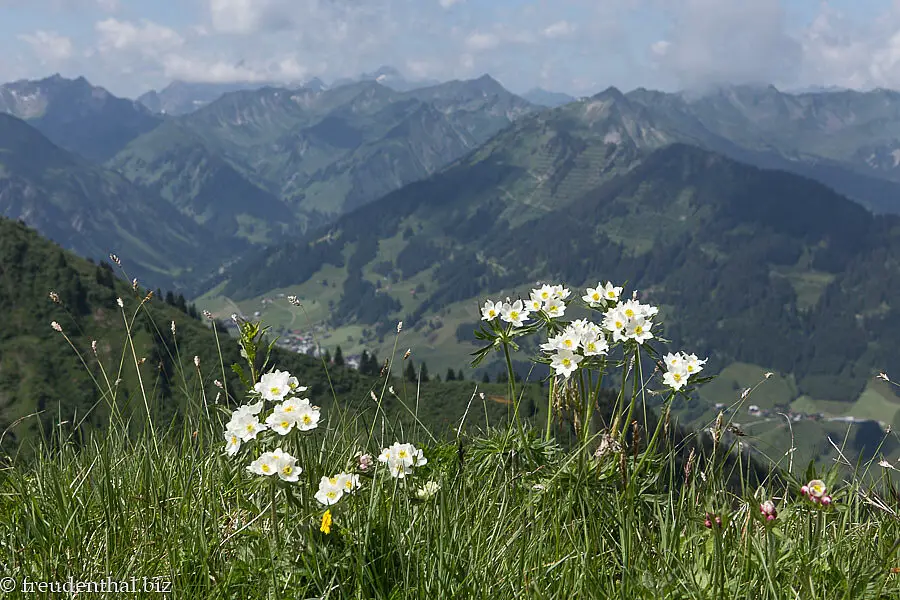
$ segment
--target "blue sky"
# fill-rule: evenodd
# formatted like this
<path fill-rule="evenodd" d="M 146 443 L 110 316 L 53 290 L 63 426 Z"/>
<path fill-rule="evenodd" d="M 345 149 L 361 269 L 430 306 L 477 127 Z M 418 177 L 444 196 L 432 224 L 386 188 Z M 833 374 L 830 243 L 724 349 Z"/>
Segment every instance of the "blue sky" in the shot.
<path fill-rule="evenodd" d="M 0 0 L 0 81 L 41 77 L 57 72 L 67 76 L 81 75 L 119 95 L 134 96 L 175 79 L 194 81 L 299 81 L 318 75 L 327 81 L 391 64 L 411 78 L 471 78 L 488 72 L 517 92 L 536 86 L 583 96 L 613 85 L 623 88 L 691 89 L 719 83 L 767 82 L 789 89 L 815 85 L 900 88 L 900 0 L 218 0 Z"/>

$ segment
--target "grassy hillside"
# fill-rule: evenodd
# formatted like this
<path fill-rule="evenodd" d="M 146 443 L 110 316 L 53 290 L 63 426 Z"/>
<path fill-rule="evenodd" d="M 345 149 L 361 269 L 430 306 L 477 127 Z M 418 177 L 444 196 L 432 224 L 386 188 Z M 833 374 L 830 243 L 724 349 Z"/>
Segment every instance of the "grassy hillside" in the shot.
<path fill-rule="evenodd" d="M 148 290 L 127 285 L 107 263 L 97 265 L 70 254 L 15 221 L 0 219 L 0 382 L 0 431 L 7 452 L 34 440 L 63 420 L 74 430 L 85 432 L 108 426 L 111 406 L 116 404 L 135 418 L 135 427 L 141 427 L 145 396 L 154 415 L 164 422 L 180 413 L 203 393 L 211 403 L 220 392 L 223 405 L 244 400 L 230 366 L 241 361 L 237 347 L 220 324 L 217 343 L 210 321 L 203 319 L 180 297 L 157 293 L 144 303 Z M 365 412 L 370 408 L 369 391 L 382 388 L 386 379 L 276 349 L 273 359 L 302 379 L 315 395 L 334 395 L 343 403 Z M 473 385 L 427 383 L 421 387 L 421 418 L 438 432 L 457 423 L 473 393 Z M 489 401 L 484 408 L 498 423 L 507 417 L 508 405 Z M 408 420 L 408 410 L 391 396 L 384 405 L 390 414 Z M 389 383 L 399 390 L 416 385 L 400 377 L 401 366 Z M 506 387 L 493 383 L 483 388 L 487 394 L 502 396 Z M 217 379 L 226 383 L 228 394 L 212 384 Z M 59 324 L 65 336 L 51 328 L 51 321 Z M 200 358 L 200 373 L 192 362 L 195 355 Z M 133 352 L 128 341 L 128 331 L 135 342 Z M 124 308 L 118 307 L 116 298 L 123 298 Z M 52 291 L 59 302 L 49 298 Z"/>

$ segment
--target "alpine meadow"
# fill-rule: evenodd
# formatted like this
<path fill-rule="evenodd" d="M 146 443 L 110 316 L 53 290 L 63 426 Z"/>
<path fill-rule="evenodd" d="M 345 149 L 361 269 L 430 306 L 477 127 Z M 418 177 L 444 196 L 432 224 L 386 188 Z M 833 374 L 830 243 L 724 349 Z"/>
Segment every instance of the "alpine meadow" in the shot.
<path fill-rule="evenodd" d="M 363 599 L 573 599 L 771 600 L 900 598 L 900 89 L 900 12 L 886 0 L 810 3 L 799 0 L 555 3 L 472 0 L 260 0 L 0 2 L 0 598 Z"/>

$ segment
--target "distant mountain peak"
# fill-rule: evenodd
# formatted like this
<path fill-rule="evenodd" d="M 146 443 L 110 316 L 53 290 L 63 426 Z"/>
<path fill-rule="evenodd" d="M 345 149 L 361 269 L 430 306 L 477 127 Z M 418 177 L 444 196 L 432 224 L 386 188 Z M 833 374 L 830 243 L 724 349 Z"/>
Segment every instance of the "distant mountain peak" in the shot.
<path fill-rule="evenodd" d="M 559 92 L 550 91 L 540 87 L 535 87 L 520 95 L 525 99 L 535 105 L 553 108 L 567 104 L 577 100 L 571 95 Z"/>
<path fill-rule="evenodd" d="M 626 96 L 617 88 L 613 86 L 609 86 L 604 90 L 590 97 L 595 100 L 609 100 L 618 102 L 627 100 Z"/>

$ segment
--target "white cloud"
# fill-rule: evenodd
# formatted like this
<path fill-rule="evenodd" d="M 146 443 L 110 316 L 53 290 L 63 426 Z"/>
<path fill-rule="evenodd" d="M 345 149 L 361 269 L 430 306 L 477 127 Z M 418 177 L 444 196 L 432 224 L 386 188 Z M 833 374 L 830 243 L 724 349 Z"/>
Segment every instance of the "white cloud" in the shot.
<path fill-rule="evenodd" d="M 74 46 L 71 39 L 56 32 L 50 31 L 38 30 L 30 34 L 22 34 L 17 37 L 28 44 L 43 64 L 57 64 L 71 58 L 74 51 Z"/>
<path fill-rule="evenodd" d="M 464 0 L 439 0 L 440 6 L 445 9 L 449 9 L 456 4 L 466 1 Z"/>
<path fill-rule="evenodd" d="M 0 0 L 0 7 L 10 6 L 21 8 L 23 4 L 29 8 L 37 8 L 44 10 L 48 8 L 52 10 L 81 11 L 93 9 L 98 9 L 104 12 L 115 12 L 120 8 L 120 4 L 119 0 Z"/>
<path fill-rule="evenodd" d="M 233 64 L 220 60 L 206 60 L 202 58 L 184 56 L 179 54 L 170 54 L 163 59 L 163 68 L 165 76 L 169 78 L 195 82 L 215 83 L 287 81 L 305 78 L 309 73 L 309 69 L 299 62 L 295 56 L 288 56 L 265 64 L 242 61 Z"/>
<path fill-rule="evenodd" d="M 293 23 L 291 16 L 291 3 L 284 0 L 209 0 L 209 10 L 213 28 L 218 32 L 240 34 L 246 35 L 265 30 L 275 30 L 289 28 Z M 301 1 L 295 4 L 309 4 Z"/>
<path fill-rule="evenodd" d="M 797 78 L 803 58 L 801 44 L 787 33 L 783 2 L 778 0 L 685 0 L 668 5 L 671 19 L 671 30 L 665 45 L 656 44 L 654 55 L 661 71 L 669 73 L 684 87 L 700 87 L 711 84 L 726 83 L 790 82 Z"/>
<path fill-rule="evenodd" d="M 473 32 L 467 36 L 464 42 L 465 47 L 469 50 L 475 52 L 483 51 L 493 49 L 499 46 L 501 41 L 498 35 L 490 33 Z"/>
<path fill-rule="evenodd" d="M 121 21 L 114 18 L 109 18 L 95 23 L 95 30 L 98 35 L 97 49 L 102 53 L 134 52 L 146 57 L 155 57 L 172 50 L 184 44 L 184 39 L 177 31 L 145 19 L 139 25 L 128 21 Z"/>
<path fill-rule="evenodd" d="M 659 57 L 665 56 L 668 53 L 671 43 L 665 40 L 660 40 L 653 43 L 650 48 L 653 54 Z"/>
<path fill-rule="evenodd" d="M 567 37 L 571 35 L 575 32 L 575 27 L 567 21 L 563 20 L 554 23 L 543 29 L 542 34 L 545 37 L 550 39 Z"/>

